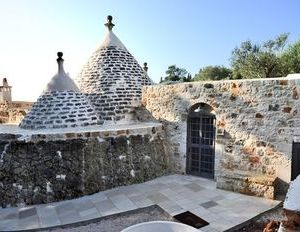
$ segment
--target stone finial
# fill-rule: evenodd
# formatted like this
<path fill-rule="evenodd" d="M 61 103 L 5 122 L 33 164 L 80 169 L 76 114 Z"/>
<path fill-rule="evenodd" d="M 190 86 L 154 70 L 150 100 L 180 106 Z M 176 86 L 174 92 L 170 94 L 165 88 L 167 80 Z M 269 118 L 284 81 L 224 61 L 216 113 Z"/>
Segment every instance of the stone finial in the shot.
<path fill-rule="evenodd" d="M 61 52 L 57 52 L 58 59 L 57 60 L 57 61 L 62 60 L 64 59 L 62 59 L 63 53 Z"/>
<path fill-rule="evenodd" d="M 107 18 L 107 23 L 103 24 L 108 28 L 109 31 L 113 30 L 111 29 L 116 25 L 112 23 L 112 21 L 113 17 L 110 15 L 108 15 Z"/>
<path fill-rule="evenodd" d="M 3 86 L 6 86 L 4 87 L 8 86 L 8 83 L 7 78 L 3 78 Z"/>
<path fill-rule="evenodd" d="M 147 62 L 145 62 L 143 68 L 143 69 L 146 73 L 148 71 Z"/>
<path fill-rule="evenodd" d="M 64 59 L 62 58 L 63 54 L 62 52 L 57 52 L 57 56 L 58 56 L 57 60 L 58 66 L 58 71 L 59 75 L 60 73 L 64 73 L 63 63 Z"/>

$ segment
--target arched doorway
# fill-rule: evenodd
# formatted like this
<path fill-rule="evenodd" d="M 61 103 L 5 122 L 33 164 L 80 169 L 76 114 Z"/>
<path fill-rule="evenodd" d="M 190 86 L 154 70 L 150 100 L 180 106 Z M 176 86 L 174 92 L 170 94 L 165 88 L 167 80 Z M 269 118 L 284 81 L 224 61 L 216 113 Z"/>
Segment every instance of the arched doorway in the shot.
<path fill-rule="evenodd" d="M 215 148 L 215 115 L 213 111 L 212 107 L 204 103 L 197 103 L 191 107 L 189 113 L 187 123 L 187 157 L 186 170 L 187 174 L 190 174 L 213 179 L 214 177 Z"/>

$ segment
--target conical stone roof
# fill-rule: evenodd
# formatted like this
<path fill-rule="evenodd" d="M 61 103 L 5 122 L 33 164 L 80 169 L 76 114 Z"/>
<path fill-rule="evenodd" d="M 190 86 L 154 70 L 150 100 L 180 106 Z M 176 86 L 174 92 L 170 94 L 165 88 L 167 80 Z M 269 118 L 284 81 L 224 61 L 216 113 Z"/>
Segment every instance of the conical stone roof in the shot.
<path fill-rule="evenodd" d="M 151 81 L 147 74 L 112 31 L 112 17 L 108 15 L 108 21 L 105 25 L 108 27 L 108 31 L 102 43 L 90 57 L 80 73 L 77 79 L 78 84 L 81 91 L 87 94 L 98 115 L 102 117 L 106 121 L 117 121 L 123 119 L 133 105 L 139 104 L 141 100 L 142 87 L 146 85 L 150 85 Z"/>
<path fill-rule="evenodd" d="M 89 126 L 100 124 L 100 121 L 89 101 L 84 94 L 80 92 L 73 80 L 64 72 L 62 55 L 59 51 L 57 60 L 58 64 L 58 73 L 50 80 L 42 94 L 34 104 L 31 110 L 20 123 L 19 127 L 25 129 L 46 129 L 65 128 Z"/>

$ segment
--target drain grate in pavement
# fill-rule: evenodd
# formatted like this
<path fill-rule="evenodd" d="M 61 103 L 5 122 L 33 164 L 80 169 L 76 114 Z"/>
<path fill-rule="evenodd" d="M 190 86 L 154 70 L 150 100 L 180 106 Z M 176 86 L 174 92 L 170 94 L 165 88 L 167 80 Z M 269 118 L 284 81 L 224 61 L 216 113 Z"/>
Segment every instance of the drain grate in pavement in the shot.
<path fill-rule="evenodd" d="M 209 223 L 196 215 L 188 211 L 184 212 L 174 216 L 173 217 L 180 222 L 191 226 L 198 229 L 207 225 L 209 225 Z"/>

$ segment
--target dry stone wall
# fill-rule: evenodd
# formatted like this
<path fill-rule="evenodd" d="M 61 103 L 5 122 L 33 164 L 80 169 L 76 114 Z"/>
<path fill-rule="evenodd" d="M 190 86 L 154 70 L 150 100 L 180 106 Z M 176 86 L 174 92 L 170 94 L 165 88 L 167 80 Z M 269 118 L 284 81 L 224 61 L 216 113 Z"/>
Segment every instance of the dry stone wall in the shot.
<path fill-rule="evenodd" d="M 74 198 L 118 186 L 142 182 L 165 174 L 169 172 L 170 164 L 164 141 L 164 134 L 160 125 L 147 128 L 141 128 L 133 130 L 99 131 L 80 133 L 70 133 L 58 135 L 35 135 L 30 138 L 15 134 L 0 134 L 0 205 L 3 207 L 44 203 Z"/>
<path fill-rule="evenodd" d="M 171 85 L 161 85 L 146 87 L 143 90 L 142 103 L 152 116 L 165 124 L 167 137 L 172 148 L 173 158 L 179 165 L 179 171 L 185 172 L 186 152 L 186 134 L 188 111 L 193 104 L 200 103 L 205 103 L 213 107 L 216 115 L 217 127 L 215 173 L 218 187 L 246 193 L 264 196 L 264 192 L 268 192 L 268 185 L 273 182 L 275 177 L 278 177 L 279 190 L 284 192 L 290 179 L 291 169 L 291 153 L 293 137 L 300 126 L 300 108 L 299 91 L 300 81 L 295 79 L 278 78 L 280 79 L 244 80 L 187 83 Z"/>

